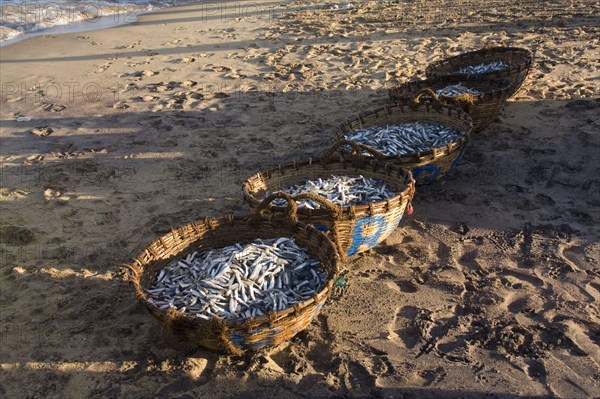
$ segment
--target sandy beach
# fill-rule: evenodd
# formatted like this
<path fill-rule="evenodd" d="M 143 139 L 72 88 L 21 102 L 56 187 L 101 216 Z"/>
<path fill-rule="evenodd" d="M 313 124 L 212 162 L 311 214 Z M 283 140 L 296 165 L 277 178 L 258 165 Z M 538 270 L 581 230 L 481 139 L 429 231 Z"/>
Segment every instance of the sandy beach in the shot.
<path fill-rule="evenodd" d="M 137 22 L 104 30 L 35 37 L 0 49 L 1 88 L 0 179 L 0 397 L 13 398 L 482 398 L 600 398 L 600 39 L 600 4 L 591 0 L 542 2 L 514 0 L 479 2 L 468 0 L 335 3 L 312 1 L 201 3 L 163 9 L 141 16 Z M 350 287 L 344 295 L 328 302 L 314 322 L 289 342 L 250 356 L 237 357 L 201 350 L 185 354 L 164 345 L 158 323 L 136 301 L 123 266 L 161 233 L 204 216 L 249 213 L 240 185 L 248 176 L 275 164 L 319 155 L 331 145 L 334 128 L 350 116 L 388 103 L 387 89 L 413 78 L 422 78 L 429 62 L 492 44 L 520 46 L 535 51 L 535 62 L 525 84 L 488 128 L 473 137 L 459 166 L 438 183 L 417 188 L 412 216 L 406 215 L 394 233 L 370 254 L 358 257 L 345 266 Z"/>

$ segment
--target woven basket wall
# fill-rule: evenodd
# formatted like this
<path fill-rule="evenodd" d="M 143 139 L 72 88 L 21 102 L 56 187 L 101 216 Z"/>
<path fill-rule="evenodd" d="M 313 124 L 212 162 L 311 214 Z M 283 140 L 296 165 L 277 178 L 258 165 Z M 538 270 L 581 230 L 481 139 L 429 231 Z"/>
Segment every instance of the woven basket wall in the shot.
<path fill-rule="evenodd" d="M 472 129 L 472 120 L 469 115 L 457 107 L 436 103 L 432 104 L 428 103 L 420 104 L 412 102 L 406 103 L 400 103 L 363 113 L 346 121 L 338 127 L 334 134 L 334 140 L 343 140 L 346 134 L 358 129 L 376 126 L 384 127 L 390 125 L 417 122 L 415 121 L 437 123 L 458 129 L 463 134 L 458 140 L 443 147 L 438 147 L 424 153 L 419 153 L 404 155 L 384 156 L 380 154 L 385 160 L 397 162 L 402 166 L 411 171 L 417 185 L 432 183 L 439 180 L 458 164 L 469 140 Z"/>
<path fill-rule="evenodd" d="M 444 76 L 451 76 L 466 77 L 474 75 L 458 73 L 458 69 L 468 66 L 474 66 L 495 61 L 502 61 L 510 66 L 507 70 L 476 75 L 479 77 L 494 78 L 508 78 L 511 82 L 511 89 L 508 97 L 511 97 L 519 90 L 530 70 L 533 62 L 533 55 L 530 50 L 516 47 L 491 47 L 465 53 L 438 61 L 431 63 L 426 69 L 426 76 L 429 78 L 436 78 Z"/>
<path fill-rule="evenodd" d="M 436 91 L 452 85 L 460 85 L 478 91 L 480 94 L 465 94 L 453 97 L 444 95 L 438 96 L 439 100 L 446 104 L 458 106 L 470 115 L 473 121 L 473 133 L 481 131 L 498 117 L 506 100 L 512 94 L 511 81 L 507 79 L 485 79 L 470 77 L 446 76 L 442 77 L 405 83 L 395 88 L 389 90 L 389 98 L 394 102 L 408 102 L 425 89 L 430 89 Z"/>
<path fill-rule="evenodd" d="M 414 194 L 414 181 L 410 172 L 396 164 L 360 157 L 351 157 L 351 159 L 325 157 L 320 159 L 310 159 L 283 165 L 255 174 L 243 184 L 244 197 L 252 209 L 256 209 L 268 192 L 274 192 L 310 179 L 327 178 L 333 175 L 338 175 L 355 177 L 378 178 L 397 188 L 397 195 L 386 200 L 364 205 L 351 206 L 342 208 L 333 204 L 321 197 L 321 202 L 327 204 L 326 208 L 313 210 L 302 207 L 298 209 L 298 217 L 300 221 L 311 224 L 323 231 L 327 231 L 331 239 L 336 243 L 340 254 L 349 256 L 354 255 L 372 248 L 388 237 L 398 225 Z M 280 213 L 285 211 L 285 207 L 269 206 L 270 212 Z"/>
<path fill-rule="evenodd" d="M 194 222 L 177 228 L 153 242 L 129 265 L 130 277 L 137 298 L 160 323 L 167 343 L 179 349 L 191 350 L 200 346 L 215 350 L 225 350 L 238 355 L 246 351 L 276 345 L 292 337 L 305 328 L 318 313 L 330 294 L 339 266 L 339 256 L 333 243 L 321 232 L 310 226 L 279 217 L 260 218 L 256 217 L 249 218 L 229 217 Z M 204 320 L 183 312 L 179 312 L 171 309 L 165 312 L 149 301 L 144 289 L 150 286 L 160 271 L 172 261 L 182 258 L 193 252 L 222 247 L 239 243 L 247 243 L 258 238 L 266 239 L 279 237 L 291 237 L 312 256 L 320 260 L 322 266 L 328 273 L 328 284 L 310 299 L 287 309 L 273 312 L 269 315 L 238 321 L 219 319 Z"/>

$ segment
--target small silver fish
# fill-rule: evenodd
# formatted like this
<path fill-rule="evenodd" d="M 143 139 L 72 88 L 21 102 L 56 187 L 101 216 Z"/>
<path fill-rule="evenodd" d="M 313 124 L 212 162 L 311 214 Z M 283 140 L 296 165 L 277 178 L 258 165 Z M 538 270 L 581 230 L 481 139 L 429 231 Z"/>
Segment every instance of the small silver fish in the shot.
<path fill-rule="evenodd" d="M 409 155 L 419 153 L 424 153 L 430 151 L 434 148 L 443 146 L 456 141 L 463 135 L 459 130 L 440 124 L 416 121 L 417 122 L 389 125 L 384 127 L 378 126 L 360 129 L 356 130 L 345 135 L 344 139 L 367 145 L 382 153 L 384 156 Z"/>
<path fill-rule="evenodd" d="M 468 74 L 481 74 L 504 71 L 508 69 L 510 66 L 502 61 L 494 61 L 487 63 L 483 63 L 476 65 L 472 65 L 463 67 L 457 70 L 459 73 Z"/>
<path fill-rule="evenodd" d="M 336 205 L 344 207 L 355 205 L 363 205 L 384 200 L 396 196 L 399 190 L 392 186 L 382 179 L 372 178 L 366 178 L 361 175 L 357 177 L 341 176 L 333 175 L 325 179 L 319 178 L 315 180 L 306 180 L 295 185 L 283 188 L 280 190 L 288 193 L 293 196 L 303 193 L 313 193 L 325 198 Z M 323 208 L 321 204 L 315 201 L 308 199 L 298 200 L 298 207 L 304 207 L 310 209 L 318 209 Z M 286 200 L 277 198 L 272 203 L 277 206 L 286 206 Z M 272 193 L 268 192 L 267 196 Z"/>
<path fill-rule="evenodd" d="M 438 90 L 435 92 L 437 96 L 441 96 L 454 97 L 465 94 L 477 95 L 482 94 L 478 91 L 467 87 L 460 84 L 455 85 L 450 85 Z"/>
<path fill-rule="evenodd" d="M 159 272 L 157 278 L 146 291 L 149 300 L 164 311 L 172 308 L 205 319 L 216 317 L 231 319 L 242 319 L 264 315 L 270 312 L 280 310 L 306 300 L 325 286 L 327 274 L 319 267 L 320 262 L 308 254 L 305 249 L 297 246 L 293 239 L 283 237 L 277 239 L 263 240 L 259 239 L 247 244 L 235 244 L 227 247 L 200 252 L 195 252 L 180 260 L 172 262 L 164 269 Z"/>

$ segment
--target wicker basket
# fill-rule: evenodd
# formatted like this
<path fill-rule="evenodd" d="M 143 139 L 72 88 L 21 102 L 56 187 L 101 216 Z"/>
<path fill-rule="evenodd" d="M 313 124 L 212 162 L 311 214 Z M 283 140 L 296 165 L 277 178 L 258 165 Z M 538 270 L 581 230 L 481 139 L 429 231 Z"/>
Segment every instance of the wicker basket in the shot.
<path fill-rule="evenodd" d="M 226 350 L 233 354 L 240 355 L 245 351 L 278 344 L 292 337 L 307 326 L 318 313 L 330 294 L 339 266 L 339 257 L 334 244 L 325 235 L 314 228 L 295 221 L 294 207 L 289 207 L 287 218 L 271 216 L 267 218 L 256 216 L 244 218 L 232 217 L 197 221 L 178 228 L 159 238 L 149 246 L 128 265 L 130 272 L 130 280 L 134 287 L 136 296 L 155 318 L 159 320 L 163 328 L 164 337 L 168 344 L 179 349 L 192 350 L 200 346 L 215 350 Z M 246 319 L 240 322 L 218 318 L 204 320 L 189 314 L 171 309 L 165 312 L 149 301 L 144 290 L 152 284 L 161 269 L 174 260 L 183 257 L 192 252 L 231 245 L 237 243 L 246 243 L 258 238 L 269 239 L 283 236 L 292 238 L 312 256 L 320 260 L 322 266 L 328 273 L 328 284 L 310 299 L 287 309 L 273 312 L 267 316 Z"/>
<path fill-rule="evenodd" d="M 513 96 L 519 89 L 523 83 L 531 67 L 533 60 L 533 56 L 530 50 L 516 47 L 488 47 L 483 49 L 462 54 L 431 63 L 426 69 L 426 76 L 429 78 L 436 78 L 444 76 L 457 76 L 462 78 L 473 75 L 457 73 L 460 68 L 468 66 L 472 66 L 495 61 L 502 61 L 509 65 L 509 69 L 502 71 L 476 75 L 479 77 L 492 78 L 508 78 L 511 82 L 509 97 Z"/>
<path fill-rule="evenodd" d="M 463 134 L 458 140 L 443 147 L 437 147 L 427 152 L 404 155 L 386 156 L 379 153 L 380 156 L 389 161 L 399 162 L 401 166 L 410 170 L 417 185 L 433 183 L 441 178 L 459 163 L 469 139 L 472 128 L 472 119 L 468 114 L 458 108 L 438 102 L 422 104 L 418 102 L 419 96 L 407 103 L 400 103 L 363 113 L 345 122 L 338 127 L 335 133 L 335 140 L 344 140 L 345 135 L 355 130 L 375 126 L 382 126 L 420 121 L 425 122 L 438 123 L 458 129 Z"/>
<path fill-rule="evenodd" d="M 451 85 L 460 85 L 477 91 L 481 94 L 474 95 L 466 93 L 458 96 L 439 96 L 439 100 L 446 104 L 458 106 L 470 115 L 473 121 L 473 133 L 479 132 L 489 125 L 499 115 L 506 100 L 511 95 L 511 82 L 507 79 L 484 79 L 472 77 L 463 77 L 450 76 L 405 83 L 398 87 L 389 90 L 389 97 L 394 102 L 408 102 L 425 89 L 430 88 L 433 92 Z M 429 94 L 429 100 L 438 100 L 437 96 Z M 423 96 L 421 100 L 427 98 Z"/>
<path fill-rule="evenodd" d="M 332 175 L 359 176 L 382 179 L 398 189 L 398 194 L 386 200 L 363 205 L 340 207 L 320 196 L 312 194 L 303 194 L 297 197 L 309 198 L 322 204 L 323 208 L 313 210 L 306 208 L 298 209 L 299 221 L 312 224 L 320 230 L 327 231 L 343 256 L 351 256 L 372 248 L 389 236 L 399 223 L 405 210 L 412 213 L 411 201 L 414 194 L 414 181 L 410 172 L 396 164 L 354 155 L 334 159 L 333 155 L 344 143 L 338 143 L 321 158 L 301 161 L 279 166 L 259 173 L 249 178 L 243 185 L 244 196 L 251 208 L 256 208 L 268 192 L 273 192 L 309 179 L 325 178 Z M 284 212 L 286 207 L 271 206 L 270 211 L 275 213 Z M 360 151 L 365 150 L 355 147 Z"/>

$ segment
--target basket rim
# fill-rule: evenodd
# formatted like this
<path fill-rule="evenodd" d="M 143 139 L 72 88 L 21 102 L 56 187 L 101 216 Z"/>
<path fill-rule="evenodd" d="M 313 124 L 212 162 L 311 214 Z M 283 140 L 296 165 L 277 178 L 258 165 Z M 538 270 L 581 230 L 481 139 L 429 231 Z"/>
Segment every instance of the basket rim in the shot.
<path fill-rule="evenodd" d="M 186 312 L 175 310 L 178 319 L 195 326 L 205 326 L 216 322 L 230 328 L 236 326 L 254 325 L 256 327 L 280 320 L 294 313 L 300 313 L 306 308 L 314 303 L 321 302 L 331 294 L 331 289 L 337 276 L 341 259 L 333 242 L 322 232 L 310 225 L 300 222 L 295 222 L 289 226 L 297 230 L 293 234 L 303 230 L 310 234 L 318 234 L 321 238 L 321 244 L 329 245 L 329 253 L 333 254 L 331 260 L 334 266 L 334 272 L 327 271 L 327 282 L 323 288 L 308 299 L 293 306 L 277 311 L 272 311 L 266 315 L 238 320 L 218 317 L 214 317 L 207 320 L 197 317 Z M 222 221 L 231 222 L 256 222 L 256 215 L 242 217 L 229 215 L 225 217 L 208 217 L 204 219 L 199 219 L 175 228 L 168 233 L 156 238 L 139 253 L 131 262 L 123 265 L 129 269 L 128 278 L 129 283 L 133 285 L 136 297 L 153 315 L 158 316 L 162 319 L 166 319 L 168 310 L 164 311 L 150 301 L 141 284 L 141 278 L 147 265 L 165 259 L 153 259 L 146 261 L 145 256 L 151 256 L 155 245 L 164 245 L 164 239 L 168 237 L 176 237 L 177 230 L 188 227 L 194 228 L 200 224 L 214 230 L 213 223 Z M 271 221 L 274 217 L 262 217 L 257 221 Z M 188 249 L 192 243 L 182 249 Z M 285 224 L 290 222 L 282 219 Z M 197 241 L 202 240 L 201 236 Z M 220 228 L 225 226 L 216 226 Z"/>
<path fill-rule="evenodd" d="M 388 160 L 398 160 L 402 163 L 422 163 L 425 161 L 433 161 L 439 158 L 444 157 L 452 153 L 457 149 L 464 148 L 470 140 L 470 135 L 473 128 L 473 121 L 470 115 L 456 105 L 439 103 L 439 104 L 424 103 L 416 104 L 411 101 L 401 100 L 392 105 L 388 105 L 372 110 L 361 113 L 347 120 L 338 126 L 335 130 L 334 140 L 336 141 L 344 139 L 344 135 L 349 132 L 356 130 L 351 126 L 357 122 L 360 126 L 365 122 L 364 118 L 377 117 L 384 112 L 390 115 L 396 112 L 404 113 L 408 110 L 415 112 L 424 112 L 428 114 L 432 112 L 443 113 L 467 123 L 467 131 L 459 130 L 463 134 L 456 140 L 443 146 L 433 148 L 423 153 L 418 153 L 384 156 Z M 416 116 L 414 120 L 420 120 Z"/>
<path fill-rule="evenodd" d="M 406 101 L 410 101 L 414 95 L 423 89 L 429 88 L 435 91 L 438 86 L 443 86 L 455 84 L 464 84 L 469 87 L 468 83 L 488 84 L 491 88 L 476 95 L 472 95 L 473 100 L 472 104 L 476 105 L 493 101 L 499 99 L 506 99 L 512 92 L 512 82 L 506 78 L 485 78 L 469 75 L 443 75 L 414 81 L 407 81 L 388 90 L 389 97 L 393 102 Z M 446 103 L 455 104 L 460 104 L 466 102 L 459 100 L 452 96 L 443 95 L 438 97 Z"/>
<path fill-rule="evenodd" d="M 431 63 L 426 67 L 425 72 L 427 77 L 450 76 L 456 75 L 459 76 L 473 76 L 473 74 L 460 73 L 456 71 L 452 72 L 444 72 L 439 70 L 447 66 L 464 62 L 470 58 L 482 54 L 498 54 L 515 53 L 524 58 L 524 64 L 521 63 L 510 65 L 508 69 L 502 71 L 490 72 L 477 75 L 480 76 L 484 76 L 496 74 L 501 75 L 516 70 L 529 69 L 533 61 L 533 55 L 532 51 L 524 47 L 508 46 L 495 46 L 493 47 L 486 47 L 481 49 L 464 52 L 457 55 L 445 58 Z"/>
<path fill-rule="evenodd" d="M 356 164 L 354 156 L 349 159 L 342 156 L 336 159 L 314 158 L 310 158 L 290 163 L 282 164 L 258 172 L 251 176 L 243 183 L 242 188 L 244 197 L 251 206 L 257 206 L 262 202 L 263 198 L 259 198 L 255 195 L 257 191 L 251 189 L 252 180 L 259 180 L 266 181 L 271 178 L 270 175 L 285 170 L 298 169 L 316 164 L 321 164 L 326 171 L 327 165 L 336 164 L 340 164 L 348 166 L 350 170 L 355 171 L 355 174 L 359 174 L 359 170 L 366 172 L 373 171 L 380 167 L 387 172 L 391 167 L 398 168 L 399 175 L 398 178 L 402 176 L 405 187 L 394 196 L 384 200 L 372 202 L 368 204 L 340 207 L 342 214 L 342 220 L 355 218 L 356 214 L 370 212 L 372 208 L 385 205 L 391 206 L 395 203 L 402 204 L 405 198 L 414 196 L 415 186 L 415 181 L 410 171 L 405 168 L 393 165 L 385 161 L 361 159 L 368 161 L 364 165 Z M 320 208 L 316 209 L 310 209 L 303 207 L 299 207 L 297 211 L 299 215 L 316 216 L 316 217 L 329 215 L 329 212 L 325 209 Z M 277 206 L 270 204 L 269 209 L 276 212 L 285 212 L 288 206 Z"/>

